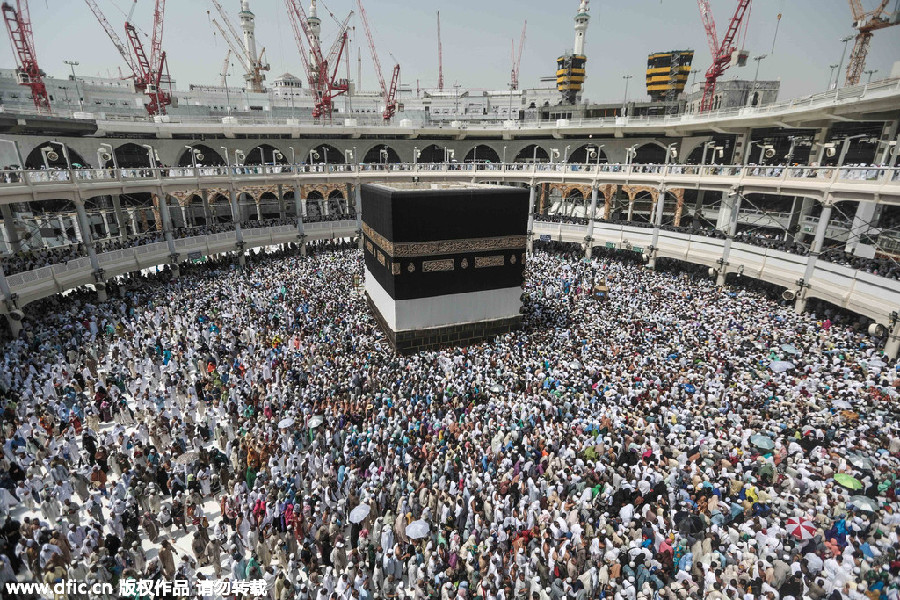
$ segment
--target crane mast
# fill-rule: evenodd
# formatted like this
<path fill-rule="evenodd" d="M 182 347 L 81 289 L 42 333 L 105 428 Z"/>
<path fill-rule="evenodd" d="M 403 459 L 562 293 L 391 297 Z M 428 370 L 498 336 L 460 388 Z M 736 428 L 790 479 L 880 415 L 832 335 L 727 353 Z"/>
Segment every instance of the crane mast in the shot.
<path fill-rule="evenodd" d="M 716 81 L 732 63 L 737 49 L 734 45 L 735 39 L 749 9 L 752 0 L 738 0 L 738 4 L 732 17 L 725 35 L 720 44 L 716 32 L 716 27 L 708 0 L 697 0 L 712 56 L 712 63 L 706 73 L 706 82 L 700 105 L 700 112 L 707 112 L 713 107 Z"/>
<path fill-rule="evenodd" d="M 889 14 L 886 10 L 890 0 L 880 0 L 878 8 L 867 12 L 863 8 L 860 0 L 848 0 L 853 16 L 853 25 L 858 31 L 848 65 L 846 73 L 846 85 L 857 85 L 865 69 L 866 60 L 870 44 L 876 30 L 897 25 L 900 21 L 900 13 Z"/>
<path fill-rule="evenodd" d="M 441 12 L 437 11 L 437 31 L 438 53 L 439 64 L 438 79 L 438 89 L 443 92 L 444 86 L 444 82 L 442 60 L 442 47 L 441 38 L 440 17 L 440 13 Z"/>
<path fill-rule="evenodd" d="M 49 97 L 37 59 L 28 4 L 28 0 L 18 0 L 15 7 L 5 1 L 1 6 L 4 20 L 17 62 L 17 77 L 19 85 L 26 85 L 31 89 L 33 101 L 37 110 L 41 112 L 51 113 L 51 107 Z"/>

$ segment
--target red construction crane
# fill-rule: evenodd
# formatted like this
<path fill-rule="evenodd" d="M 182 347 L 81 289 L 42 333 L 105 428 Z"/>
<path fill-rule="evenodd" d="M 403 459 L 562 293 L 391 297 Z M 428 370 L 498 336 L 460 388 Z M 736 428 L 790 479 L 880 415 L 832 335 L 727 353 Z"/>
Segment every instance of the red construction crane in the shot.
<path fill-rule="evenodd" d="M 388 121 L 395 115 L 397 108 L 396 96 L 400 70 L 400 65 L 395 63 L 390 87 L 386 86 L 374 41 L 369 25 L 367 15 L 361 0 L 357 0 L 358 6 L 371 52 L 375 70 L 380 86 L 385 106 L 383 113 L 383 120 Z"/>
<path fill-rule="evenodd" d="M 155 4 L 153 30 L 151 40 L 151 51 L 148 58 L 135 26 L 130 22 L 135 4 L 125 21 L 125 33 L 131 48 L 130 52 L 115 32 L 94 0 L 84 0 L 131 70 L 135 90 L 148 96 L 148 101 L 145 106 L 149 115 L 153 116 L 166 114 L 166 107 L 172 103 L 171 91 L 161 89 L 163 71 L 169 81 L 166 53 L 162 49 L 163 25 L 165 5 L 165 0 L 156 0 Z"/>
<path fill-rule="evenodd" d="M 518 50 L 518 54 L 516 54 L 514 45 L 512 48 L 512 60 L 511 83 L 511 90 L 519 90 L 519 79 L 520 65 L 526 37 L 527 21 L 526 19 L 522 32 Z"/>
<path fill-rule="evenodd" d="M 19 85 L 24 85 L 30 87 L 35 106 L 39 112 L 51 113 L 49 97 L 40 68 L 37 61 L 29 10 L 28 0 L 17 0 L 15 7 L 8 3 L 4 2 L 1 8 L 8 33 L 17 62 L 16 74 Z"/>
<path fill-rule="evenodd" d="M 866 12 L 863 8 L 860 0 L 849 0 L 850 7 L 853 14 L 853 25 L 858 31 L 846 73 L 846 85 L 857 85 L 862 74 L 865 70 L 865 63 L 870 43 L 875 31 L 896 25 L 900 22 L 900 13 L 889 13 L 885 10 L 890 0 L 880 0 L 880 6 L 874 10 Z"/>
<path fill-rule="evenodd" d="M 337 36 L 327 56 L 323 54 L 318 40 L 309 29 L 308 18 L 300 0 L 284 0 L 310 87 L 316 97 L 313 112 L 313 118 L 327 117 L 331 121 L 333 109 L 333 99 L 349 90 L 349 83 L 348 79 L 338 79 L 337 75 L 342 55 L 347 43 L 349 22 L 352 15 L 352 11 L 341 25 Z M 306 55 L 306 46 L 309 46 L 310 60 Z"/>
<path fill-rule="evenodd" d="M 437 10 L 437 31 L 438 53 L 439 64 L 438 79 L 438 89 L 443 92 L 444 86 L 444 81 L 442 63 L 442 50 L 441 37 L 440 18 L 440 14 Z"/>
<path fill-rule="evenodd" d="M 746 63 L 747 53 L 743 51 L 739 51 L 734 44 L 739 30 L 750 8 L 751 0 L 739 0 L 725 36 L 720 44 L 717 37 L 716 28 L 711 9 L 708 0 L 697 0 L 712 56 L 712 63 L 706 73 L 706 82 L 700 106 L 700 112 L 708 112 L 713 105 L 716 82 L 726 69 L 735 64 L 742 66 Z"/>

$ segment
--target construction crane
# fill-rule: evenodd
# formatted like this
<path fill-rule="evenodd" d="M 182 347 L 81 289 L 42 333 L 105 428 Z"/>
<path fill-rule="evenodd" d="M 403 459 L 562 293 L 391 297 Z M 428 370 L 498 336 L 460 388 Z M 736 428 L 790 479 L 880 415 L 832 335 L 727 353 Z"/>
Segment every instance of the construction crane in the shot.
<path fill-rule="evenodd" d="M 857 85 L 865 69 L 866 58 L 874 31 L 900 24 L 900 10 L 889 13 L 886 8 L 890 0 L 880 0 L 878 8 L 867 12 L 862 8 L 861 0 L 848 0 L 853 14 L 853 27 L 858 31 L 846 73 L 846 85 Z"/>
<path fill-rule="evenodd" d="M 51 107 L 49 97 L 37 59 L 28 4 L 28 0 L 17 0 L 15 7 L 5 1 L 2 5 L 2 11 L 7 30 L 17 62 L 16 76 L 18 84 L 30 87 L 34 104 L 38 112 L 51 113 Z"/>
<path fill-rule="evenodd" d="M 442 62 L 442 47 L 441 38 L 440 17 L 440 13 L 441 12 L 437 11 L 437 31 L 438 53 L 439 64 L 438 77 L 438 89 L 443 92 L 444 86 L 444 82 Z"/>
<path fill-rule="evenodd" d="M 361 0 L 357 0 L 357 2 L 364 28 L 369 43 L 375 70 L 380 86 L 385 107 L 383 113 L 383 120 L 388 121 L 395 115 L 397 108 L 396 95 L 400 72 L 400 67 L 399 63 L 395 64 L 393 71 L 390 87 L 388 87 L 385 82 L 373 37 L 370 28 L 368 21 L 367 14 Z"/>
<path fill-rule="evenodd" d="M 172 103 L 171 92 L 162 89 L 162 75 L 166 72 L 166 82 L 170 81 L 165 53 L 162 49 L 163 26 L 165 6 L 165 0 L 156 0 L 155 5 L 153 27 L 149 57 L 146 53 L 137 31 L 131 20 L 137 0 L 133 4 L 124 24 L 125 31 L 130 47 L 130 51 L 115 32 L 99 7 L 94 0 L 84 0 L 132 72 L 131 77 L 135 91 L 149 96 L 145 108 L 150 116 L 162 115 L 166 114 L 166 107 Z"/>
<path fill-rule="evenodd" d="M 300 0 L 284 0 L 305 71 L 312 91 L 315 95 L 313 117 L 317 119 L 325 117 L 331 121 L 333 110 L 333 99 L 349 90 L 349 83 L 348 79 L 338 79 L 337 75 L 343 51 L 347 46 L 349 22 L 353 14 L 352 10 L 340 26 L 337 36 L 327 55 L 323 54 L 318 37 L 311 31 L 308 18 Z M 309 49 L 309 58 L 307 58 L 306 50 L 307 45 Z"/>
<path fill-rule="evenodd" d="M 265 76 L 262 72 L 270 70 L 270 65 L 264 60 L 265 52 L 265 47 L 263 47 L 257 58 L 255 48 L 255 42 L 249 42 L 250 47 L 241 43 L 241 38 L 222 6 L 218 0 L 210 0 L 218 12 L 221 21 L 212 18 L 212 23 L 216 26 L 229 48 L 240 63 L 245 72 L 244 79 L 248 85 L 249 91 L 259 93 L 266 91 L 263 84 Z"/>
<path fill-rule="evenodd" d="M 712 63 L 706 73 L 706 82 L 700 106 L 700 112 L 707 112 L 712 108 L 717 79 L 732 65 L 742 66 L 746 64 L 748 53 L 742 50 L 738 50 L 734 44 L 738 33 L 750 8 L 751 0 L 738 0 L 738 4 L 732 17 L 725 35 L 720 44 L 717 37 L 716 27 L 708 0 L 697 0 L 712 57 Z"/>
<path fill-rule="evenodd" d="M 514 44 L 512 47 L 512 60 L 511 81 L 510 85 L 512 90 L 519 90 L 519 79 L 520 65 L 526 38 L 527 21 L 526 19 L 522 32 L 518 50 L 518 54 L 516 54 Z"/>

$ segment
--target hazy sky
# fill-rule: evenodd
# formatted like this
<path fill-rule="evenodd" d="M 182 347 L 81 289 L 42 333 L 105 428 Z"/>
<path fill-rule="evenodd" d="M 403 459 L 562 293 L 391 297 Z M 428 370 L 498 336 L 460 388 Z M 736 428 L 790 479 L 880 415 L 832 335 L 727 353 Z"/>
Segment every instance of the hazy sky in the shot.
<path fill-rule="evenodd" d="M 504 90 L 510 77 L 512 40 L 518 41 L 525 18 L 529 22 L 520 78 L 522 87 L 540 87 L 539 78 L 554 74 L 556 57 L 574 44 L 573 19 L 579 0 L 364 0 L 384 70 L 391 69 L 391 52 L 402 65 L 402 83 L 432 88 L 437 82 L 436 10 L 441 10 L 445 84 Z M 594 102 L 620 101 L 624 91 L 623 74 L 631 74 L 629 98 L 646 98 L 643 80 L 647 53 L 664 50 L 691 48 L 696 51 L 694 65 L 699 83 L 711 59 L 696 0 L 593 0 L 586 45 L 587 65 L 586 97 Z M 756 0 L 753 4 L 745 47 L 752 55 L 770 54 L 761 64 L 760 79 L 781 79 L 782 100 L 825 90 L 831 64 L 840 62 L 843 45 L 838 39 L 853 32 L 847 0 Z M 124 64 L 83 0 L 30 0 L 39 63 L 50 75 L 63 76 L 69 71 L 63 60 L 78 60 L 78 74 L 115 75 Z M 215 33 L 206 11 L 214 10 L 210 0 L 169 0 L 166 14 L 164 44 L 172 74 L 181 89 L 189 83 L 218 84 L 227 46 Z M 252 0 L 258 45 L 266 47 L 271 68 L 267 81 L 286 71 L 304 77 L 283 0 Z M 867 69 L 878 69 L 875 79 L 888 75 L 894 62 L 900 60 L 900 26 L 876 32 L 868 57 Z M 372 89 L 377 85 L 360 19 L 352 18 L 357 31 L 352 42 L 352 78 L 356 77 L 357 48 L 361 46 L 363 88 Z M 130 0 L 96 0 L 120 35 Z M 710 0 L 721 37 L 735 6 L 735 0 Z M 154 0 L 138 0 L 133 22 L 146 33 L 150 31 Z M 337 23 L 320 4 L 324 43 L 330 45 Z M 355 0 L 331 0 L 325 4 L 341 19 L 356 6 Z M 725 78 L 754 78 L 755 62 L 746 68 L 729 70 Z M 0 67 L 15 66 L 9 44 L 2 44 Z M 221 0 L 237 25 L 238 0 Z M 771 52 L 777 13 L 783 13 L 774 53 Z M 231 82 L 238 83 L 239 66 L 235 63 Z"/>

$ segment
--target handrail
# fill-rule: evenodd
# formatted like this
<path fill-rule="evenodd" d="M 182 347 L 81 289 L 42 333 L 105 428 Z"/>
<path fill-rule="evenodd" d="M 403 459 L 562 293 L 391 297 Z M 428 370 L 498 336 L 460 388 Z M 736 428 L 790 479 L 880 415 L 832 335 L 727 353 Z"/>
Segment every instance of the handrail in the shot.
<path fill-rule="evenodd" d="M 735 178 L 756 180 L 815 181 L 824 183 L 849 182 L 900 184 L 900 167 L 867 166 L 735 165 L 580 163 L 404 163 L 363 164 L 315 164 L 185 167 L 155 167 L 108 169 L 80 169 L 0 170 L 0 190 L 5 186 L 49 186 L 74 182 L 80 185 L 109 182 L 145 181 L 153 183 L 191 179 L 201 180 L 223 178 L 234 180 L 243 177 L 293 177 L 305 174 L 335 174 L 359 176 L 374 173 L 399 173 L 414 174 L 470 172 L 481 172 L 502 175 L 549 173 L 574 174 L 598 177 L 609 174 L 619 176 L 640 178 L 644 175 L 661 176 L 675 183 L 682 182 L 688 178 L 709 179 Z"/>

